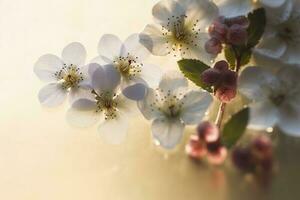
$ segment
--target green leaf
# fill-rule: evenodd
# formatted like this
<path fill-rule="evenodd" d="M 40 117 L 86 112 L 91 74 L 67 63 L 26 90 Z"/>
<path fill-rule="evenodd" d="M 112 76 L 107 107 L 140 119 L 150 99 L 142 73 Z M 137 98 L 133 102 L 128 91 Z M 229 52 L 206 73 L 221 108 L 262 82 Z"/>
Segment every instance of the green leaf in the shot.
<path fill-rule="evenodd" d="M 205 90 L 209 92 L 213 92 L 212 87 L 204 83 L 201 79 L 201 73 L 210 68 L 209 66 L 202 62 L 198 60 L 190 59 L 183 59 L 179 61 L 178 60 L 178 65 L 181 71 L 184 75 L 187 78 L 198 86 Z"/>
<path fill-rule="evenodd" d="M 241 66 L 247 65 L 250 61 L 252 54 L 251 50 L 248 49 L 248 50 L 243 51 L 241 58 Z"/>
<path fill-rule="evenodd" d="M 250 111 L 249 108 L 245 108 L 243 109 L 231 117 L 231 118 L 225 125 L 222 134 L 221 139 L 223 144 L 228 148 L 229 148 L 236 144 L 236 143 L 243 134 L 248 124 L 249 119 L 249 115 Z"/>
<path fill-rule="evenodd" d="M 234 70 L 236 65 L 236 58 L 235 53 L 232 47 L 233 46 L 226 45 L 224 50 L 225 56 L 226 59 L 230 66 L 230 69 Z"/>
<path fill-rule="evenodd" d="M 247 46 L 248 48 L 252 48 L 256 46 L 261 38 L 264 32 L 266 24 L 266 16 L 265 9 L 263 8 L 259 8 L 248 14 L 249 26 L 247 30 L 248 34 L 248 41 Z"/>

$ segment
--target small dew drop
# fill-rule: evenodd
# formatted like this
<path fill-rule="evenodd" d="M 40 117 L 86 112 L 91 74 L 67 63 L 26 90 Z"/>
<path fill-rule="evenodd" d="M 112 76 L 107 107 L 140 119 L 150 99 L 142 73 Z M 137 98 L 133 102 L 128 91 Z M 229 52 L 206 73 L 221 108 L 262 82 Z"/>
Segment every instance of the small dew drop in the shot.
<path fill-rule="evenodd" d="M 209 111 L 207 111 L 206 113 L 205 111 L 205 116 L 208 116 L 209 115 Z"/>
<path fill-rule="evenodd" d="M 154 140 L 154 144 L 157 146 L 160 146 L 160 142 L 158 140 Z"/>
<path fill-rule="evenodd" d="M 213 59 L 209 61 L 212 63 L 214 63 L 216 61 Z"/>
<path fill-rule="evenodd" d="M 265 130 L 269 133 L 271 133 L 275 130 L 271 127 L 270 127 Z"/>

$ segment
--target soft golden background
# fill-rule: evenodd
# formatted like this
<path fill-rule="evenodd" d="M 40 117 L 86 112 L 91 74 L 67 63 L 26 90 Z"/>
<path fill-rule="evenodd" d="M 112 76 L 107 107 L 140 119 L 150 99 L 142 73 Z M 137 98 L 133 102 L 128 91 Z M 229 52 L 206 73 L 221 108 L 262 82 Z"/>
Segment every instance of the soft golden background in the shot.
<path fill-rule="evenodd" d="M 113 33 L 124 39 L 131 33 L 140 32 L 146 24 L 152 21 L 151 9 L 156 1 L 152 0 L 12 0 L 0 0 L 0 151 L 0 199 L 15 200 L 83 200 L 169 200 L 198 200 L 205 199 L 209 200 L 256 199 L 300 199 L 299 187 L 300 183 L 299 167 L 299 144 L 294 139 L 282 137 L 279 144 L 279 152 L 277 156 L 280 168 L 278 173 L 269 189 L 265 190 L 249 178 L 245 178 L 231 168 L 227 169 L 210 167 L 193 163 L 183 154 L 183 144 L 170 153 L 161 150 L 151 143 L 149 123 L 141 118 L 133 119 L 127 140 L 121 146 L 113 146 L 103 143 L 97 136 L 95 127 L 83 130 L 72 128 L 65 122 L 65 112 L 67 105 L 54 109 L 42 108 L 37 99 L 37 94 L 43 83 L 38 80 L 33 73 L 33 65 L 39 56 L 46 53 L 51 53 L 60 55 L 62 48 L 70 42 L 77 41 L 81 42 L 87 47 L 89 58 L 96 56 L 96 48 L 100 36 L 105 33 Z M 156 58 L 150 61 L 159 65 L 164 69 L 176 66 L 174 61 Z"/>

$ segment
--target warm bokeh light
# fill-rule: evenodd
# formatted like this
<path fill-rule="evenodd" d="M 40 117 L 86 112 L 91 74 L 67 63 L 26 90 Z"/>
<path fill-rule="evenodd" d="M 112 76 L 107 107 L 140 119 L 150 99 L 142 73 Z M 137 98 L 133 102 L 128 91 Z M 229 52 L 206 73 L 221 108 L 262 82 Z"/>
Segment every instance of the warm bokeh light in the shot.
<path fill-rule="evenodd" d="M 132 33 L 140 32 L 146 24 L 152 22 L 151 9 L 156 1 L 150 0 L 0 0 L 0 53 L 1 57 L 0 74 L 0 155 L 0 199 L 23 200 L 80 200 L 84 199 L 93 200 L 165 200 L 169 199 L 176 200 L 186 199 L 190 200 L 207 199 L 237 199 L 241 196 L 252 196 L 255 189 L 248 193 L 245 189 L 247 183 L 241 183 L 240 177 L 232 177 L 231 173 L 225 173 L 219 169 L 209 168 L 204 165 L 192 163 L 184 154 L 184 142 L 175 150 L 171 152 L 161 151 L 150 139 L 150 124 L 140 117 L 132 121 L 130 130 L 126 141 L 120 146 L 107 145 L 98 138 L 95 126 L 88 129 L 76 129 L 68 125 L 65 119 L 65 112 L 67 104 L 55 109 L 47 109 L 40 106 L 37 98 L 37 94 L 43 83 L 38 80 L 33 72 L 33 66 L 38 57 L 47 53 L 51 53 L 60 55 L 62 48 L 70 42 L 77 41 L 85 45 L 90 59 L 97 55 L 97 43 L 102 34 L 113 33 L 124 39 Z M 286 190 L 286 184 L 292 190 L 296 181 L 295 177 L 290 177 L 288 173 L 284 172 L 279 177 L 273 189 L 272 197 L 276 195 L 283 184 Z M 175 67 L 175 60 L 154 58 L 150 61 L 165 69 Z M 299 161 L 292 165 L 283 165 L 281 169 L 285 169 L 290 173 L 299 169 Z M 290 184 L 280 180 L 288 180 L 284 177 L 289 177 Z M 187 129 L 186 133 L 191 133 L 192 129 Z M 291 163 L 293 158 L 287 157 Z"/>

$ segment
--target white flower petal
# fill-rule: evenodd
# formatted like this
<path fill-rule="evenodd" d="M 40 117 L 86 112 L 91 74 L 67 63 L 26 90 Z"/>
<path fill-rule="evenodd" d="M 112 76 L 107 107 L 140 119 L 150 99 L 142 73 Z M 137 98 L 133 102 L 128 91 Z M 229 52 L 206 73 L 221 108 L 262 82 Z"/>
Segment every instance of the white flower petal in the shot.
<path fill-rule="evenodd" d="M 136 83 L 132 82 L 131 84 L 124 86 L 123 87 L 122 91 L 123 95 L 132 100 L 137 101 L 144 99 L 145 95 L 146 95 L 147 87 L 144 83 Z"/>
<path fill-rule="evenodd" d="M 105 65 L 107 66 L 97 68 L 94 72 L 92 78 L 92 85 L 94 89 L 100 92 L 103 91 L 114 91 L 119 84 L 120 82 L 120 75 L 118 71 L 116 70 L 114 66 L 110 65 Z"/>
<path fill-rule="evenodd" d="M 278 7 L 271 7 L 265 4 L 264 7 L 266 11 L 267 17 L 267 27 L 265 28 L 268 28 L 268 25 L 273 25 L 277 26 L 279 23 L 283 23 L 287 20 L 289 19 L 293 12 L 294 7 L 294 1 L 288 0 L 286 0 L 285 3 Z"/>
<path fill-rule="evenodd" d="M 59 105 L 63 103 L 66 97 L 67 93 L 67 91 L 63 89 L 61 85 L 56 83 L 52 83 L 47 85 L 40 90 L 38 95 L 40 103 L 44 106 L 50 107 L 54 107 Z"/>
<path fill-rule="evenodd" d="M 200 122 L 203 117 L 204 117 L 205 113 L 210 105 L 212 103 L 213 99 L 209 93 L 202 91 L 189 91 L 185 96 L 187 97 L 183 99 L 184 106 L 183 104 L 181 118 L 185 124 L 196 124 Z"/>
<path fill-rule="evenodd" d="M 278 81 L 276 77 L 271 73 L 259 67 L 249 67 L 244 70 L 243 71 L 240 76 L 238 82 L 239 91 L 248 98 L 254 100 L 263 100 L 267 98 L 269 94 L 271 87 L 276 87 L 278 83 Z"/>
<path fill-rule="evenodd" d="M 69 100 L 71 104 L 75 101 L 79 99 L 85 98 L 88 99 L 94 99 L 94 95 L 92 94 L 90 89 L 85 89 L 87 88 L 78 87 L 80 88 L 71 88 L 69 95 Z"/>
<path fill-rule="evenodd" d="M 97 109 L 97 105 L 95 99 L 89 98 L 80 98 L 82 99 L 78 99 L 72 103 L 72 108 L 76 109 L 80 111 L 96 111 Z"/>
<path fill-rule="evenodd" d="M 177 2 L 173 0 L 161 0 L 154 6 L 152 10 L 152 14 L 157 22 L 163 25 L 167 24 L 170 18 L 171 20 L 173 15 L 174 17 L 180 16 L 185 14 L 185 11 L 181 5 Z M 176 20 L 176 19 L 177 18 L 173 19 Z"/>
<path fill-rule="evenodd" d="M 138 107 L 141 112 L 146 119 L 149 120 L 153 119 L 154 118 L 158 118 L 162 116 L 162 114 L 154 105 L 155 102 L 156 104 L 156 94 L 154 90 L 150 88 L 148 88 L 147 93 L 143 101 L 138 101 Z"/>
<path fill-rule="evenodd" d="M 151 128 L 153 137 L 159 144 L 161 146 L 167 149 L 172 149 L 179 143 L 182 138 L 183 133 L 185 125 L 179 120 L 171 120 L 164 118 L 158 118 L 153 121 Z"/>
<path fill-rule="evenodd" d="M 287 134 L 291 136 L 298 137 L 300 137 L 300 112 L 299 108 L 300 107 L 296 108 L 293 106 L 287 104 L 280 109 L 280 118 L 278 123 L 278 127 Z"/>
<path fill-rule="evenodd" d="M 168 90 L 173 91 L 181 87 L 186 87 L 188 86 L 188 82 L 187 80 L 180 72 L 176 71 L 169 71 L 165 73 L 164 74 L 159 84 L 159 88 L 163 90 L 165 91 L 163 92 L 167 92 Z"/>
<path fill-rule="evenodd" d="M 228 17 L 233 17 L 243 15 L 247 15 L 252 9 L 252 0 L 215 0 L 215 1 L 218 6 L 220 10 L 220 15 Z"/>
<path fill-rule="evenodd" d="M 96 110 L 96 106 L 94 101 L 92 105 L 90 100 L 88 104 L 87 102 L 89 101 L 83 102 L 86 101 L 82 99 L 80 102 L 75 102 L 86 108 L 89 108 L 87 109 L 78 109 L 72 106 L 67 112 L 66 118 L 68 123 L 73 126 L 83 128 L 93 126 L 94 124 L 102 122 L 104 119 L 103 113 L 98 112 L 97 114 Z"/>
<path fill-rule="evenodd" d="M 119 93 L 115 99 L 115 103 L 116 102 L 118 106 L 117 107 L 118 111 L 124 114 L 125 113 L 127 117 L 131 117 L 135 116 L 140 113 L 139 112 L 137 106 L 137 102 L 129 99 L 123 95 Z"/>
<path fill-rule="evenodd" d="M 57 81 L 57 79 L 54 74 L 61 69 L 62 69 L 63 65 L 63 63 L 60 58 L 54 55 L 50 54 L 46 54 L 46 55 L 41 56 L 35 64 L 34 67 L 34 71 L 36 75 L 37 75 L 39 79 L 46 82 Z"/>
<path fill-rule="evenodd" d="M 96 57 L 91 60 L 90 63 L 96 63 L 102 66 L 107 64 L 108 63 L 112 64 L 113 62 L 111 60 L 107 60 L 107 58 L 105 62 L 103 58 L 100 54 L 99 56 Z"/>
<path fill-rule="evenodd" d="M 196 25 L 195 29 L 200 29 L 205 30 L 206 26 L 210 25 L 211 24 L 213 20 L 217 18 L 219 13 L 219 10 L 217 6 L 213 1 L 207 0 L 178 0 L 178 3 L 186 10 L 186 14 L 187 18 L 186 19 L 186 23 L 192 23 L 194 24 L 196 20 L 198 20 L 197 27 Z"/>
<path fill-rule="evenodd" d="M 168 54 L 171 50 L 171 44 L 167 42 L 167 40 L 164 36 L 161 29 L 161 26 L 152 24 L 151 25 L 147 25 L 142 33 L 139 35 L 140 39 L 140 43 L 148 49 L 153 55 L 160 56 L 164 56 Z"/>
<path fill-rule="evenodd" d="M 293 44 L 289 44 L 285 53 L 281 58 L 281 61 L 282 59 L 284 63 L 291 64 L 300 64 L 299 58 L 300 50 L 300 43 L 296 42 Z"/>
<path fill-rule="evenodd" d="M 110 63 L 112 63 L 115 59 L 115 58 L 120 56 L 121 51 L 122 47 L 122 42 L 117 36 L 109 34 L 104 34 L 106 35 L 103 35 L 99 42 L 98 47 L 98 52 L 105 62 Z"/>
<path fill-rule="evenodd" d="M 282 6 L 286 1 L 287 0 L 260 0 L 261 4 L 265 6 L 273 7 L 274 8 Z"/>
<path fill-rule="evenodd" d="M 140 77 L 145 80 L 149 87 L 157 87 L 160 79 L 161 79 L 162 75 L 162 70 L 158 67 L 154 65 L 148 64 L 144 64 L 141 70 L 141 72 Z"/>
<path fill-rule="evenodd" d="M 258 53 L 264 56 L 266 56 L 272 58 L 277 58 L 282 56 L 285 52 L 287 48 L 287 46 L 286 42 L 275 36 L 273 37 L 264 37 L 261 41 L 258 46 L 255 50 Z"/>
<path fill-rule="evenodd" d="M 73 42 L 65 47 L 62 52 L 62 60 L 67 64 L 71 64 L 75 65 L 79 67 L 79 66 L 84 65 L 86 58 L 87 53 L 84 46 L 80 43 L 76 42 Z"/>
<path fill-rule="evenodd" d="M 150 54 L 150 53 L 140 42 L 139 34 L 132 34 L 125 40 L 124 45 L 128 53 L 136 58 L 136 56 L 138 61 L 142 61 L 146 59 Z M 126 56 L 128 55 L 124 55 L 122 56 Z"/>
<path fill-rule="evenodd" d="M 250 105 L 250 115 L 249 128 L 255 129 L 258 130 L 264 130 L 270 127 L 272 127 L 277 123 L 278 119 L 278 109 L 269 101 L 265 101 L 261 102 L 253 103 L 254 104 Z"/>
<path fill-rule="evenodd" d="M 184 58 L 192 59 L 196 59 L 200 60 L 209 65 L 210 65 L 212 60 L 216 57 L 216 55 L 210 54 L 205 50 L 205 44 L 209 39 L 209 35 L 206 33 L 199 33 L 197 36 L 198 40 L 197 41 L 197 46 L 193 45 L 184 45 L 183 49 L 189 48 L 188 49 L 190 50 L 186 51 L 181 51 L 181 57 Z"/>
<path fill-rule="evenodd" d="M 119 113 L 118 117 L 114 119 L 110 120 L 106 120 L 101 124 L 99 126 L 98 131 L 100 135 L 104 140 L 105 141 L 110 144 L 119 144 L 124 141 L 124 140 L 126 137 L 129 125 L 129 123 L 127 117 L 126 118 L 125 114 L 121 114 Z"/>

